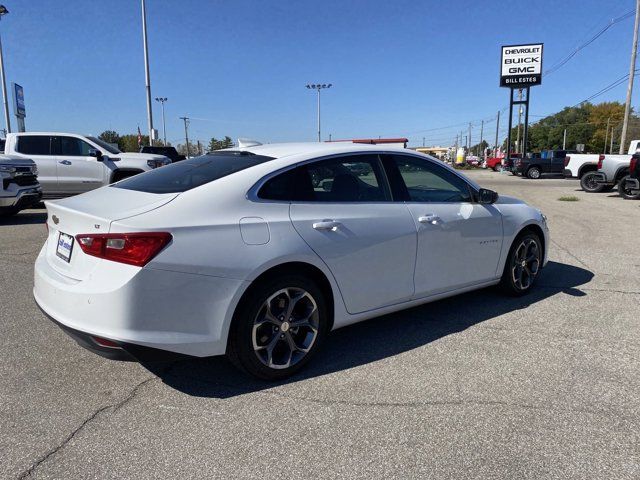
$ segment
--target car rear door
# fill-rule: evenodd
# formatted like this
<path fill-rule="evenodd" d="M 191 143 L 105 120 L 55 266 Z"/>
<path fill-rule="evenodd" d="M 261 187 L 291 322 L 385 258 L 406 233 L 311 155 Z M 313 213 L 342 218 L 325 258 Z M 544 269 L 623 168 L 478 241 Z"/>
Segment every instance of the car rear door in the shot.
<path fill-rule="evenodd" d="M 417 226 L 418 240 L 414 283 L 417 297 L 426 296 L 454 290 L 496 278 L 498 262 L 502 244 L 502 218 L 500 212 L 492 205 L 482 205 L 474 202 L 472 189 L 467 182 L 435 161 L 402 154 L 395 154 L 384 157 L 384 164 L 393 189 L 394 198 L 404 202 Z"/>
<path fill-rule="evenodd" d="M 73 194 L 82 193 L 103 186 L 104 182 L 105 168 L 102 162 L 98 162 L 96 157 L 90 155 L 90 151 L 94 149 L 91 145 L 80 138 L 76 137 L 60 135 L 52 138 L 52 149 L 56 156 L 59 188 L 64 194 Z"/>
<path fill-rule="evenodd" d="M 290 206 L 290 217 L 295 229 L 309 246 L 325 263 L 331 271 L 338 285 L 348 312 L 352 314 L 363 312 L 406 300 L 414 295 L 413 277 L 416 251 L 416 228 L 410 213 L 403 204 L 391 202 L 390 191 L 378 155 L 350 155 L 312 162 L 298 168 L 298 194 Z"/>
<path fill-rule="evenodd" d="M 59 193 L 57 171 L 57 165 L 55 157 L 51 153 L 51 137 L 47 135 L 19 135 L 14 139 L 17 142 L 14 148 L 16 152 L 22 156 L 32 159 L 36 164 L 38 168 L 38 180 L 43 189 L 44 196 L 55 195 Z"/>

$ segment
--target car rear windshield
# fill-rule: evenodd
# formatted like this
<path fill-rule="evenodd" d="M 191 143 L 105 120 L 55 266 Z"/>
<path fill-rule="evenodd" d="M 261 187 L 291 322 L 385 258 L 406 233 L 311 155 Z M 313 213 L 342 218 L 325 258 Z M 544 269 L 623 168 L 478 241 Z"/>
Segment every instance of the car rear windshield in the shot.
<path fill-rule="evenodd" d="M 207 155 L 193 158 L 158 168 L 149 172 L 131 177 L 113 185 L 113 187 L 151 193 L 180 193 L 200 186 L 226 176 L 273 159 L 273 157 L 263 156 L 244 153 L 232 153 L 228 155 Z"/>

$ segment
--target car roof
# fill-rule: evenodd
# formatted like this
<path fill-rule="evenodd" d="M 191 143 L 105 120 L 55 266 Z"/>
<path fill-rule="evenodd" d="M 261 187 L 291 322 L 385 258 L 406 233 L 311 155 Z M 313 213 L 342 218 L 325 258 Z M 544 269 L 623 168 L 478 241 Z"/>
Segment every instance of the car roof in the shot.
<path fill-rule="evenodd" d="M 298 143 L 281 143 L 258 145 L 241 148 L 231 148 L 218 151 L 239 151 L 252 153 L 258 155 L 267 156 L 275 158 L 282 158 L 297 155 L 307 155 L 311 156 L 320 155 L 330 155 L 343 153 L 360 152 L 381 152 L 393 150 L 406 151 L 404 148 L 379 145 L 355 144 L 339 142 L 334 143 L 328 142 L 302 142 Z"/>

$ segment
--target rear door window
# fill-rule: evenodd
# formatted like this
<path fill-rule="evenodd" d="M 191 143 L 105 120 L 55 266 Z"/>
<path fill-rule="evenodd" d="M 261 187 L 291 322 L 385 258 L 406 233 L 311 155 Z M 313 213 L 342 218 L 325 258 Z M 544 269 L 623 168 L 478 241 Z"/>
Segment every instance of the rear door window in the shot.
<path fill-rule="evenodd" d="M 26 135 L 17 137 L 17 143 L 16 150 L 20 153 L 31 155 L 50 155 L 51 153 L 50 147 L 51 137 L 44 135 Z"/>

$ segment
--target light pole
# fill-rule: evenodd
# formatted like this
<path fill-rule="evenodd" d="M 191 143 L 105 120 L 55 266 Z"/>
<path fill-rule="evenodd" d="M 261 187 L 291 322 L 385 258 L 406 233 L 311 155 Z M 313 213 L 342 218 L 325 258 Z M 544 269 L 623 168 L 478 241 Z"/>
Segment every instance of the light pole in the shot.
<path fill-rule="evenodd" d="M 165 113 L 164 105 L 165 103 L 168 99 L 167 97 L 156 97 L 155 100 L 161 103 L 162 113 L 163 132 L 163 136 L 164 146 L 167 146 L 166 134 Z"/>
<path fill-rule="evenodd" d="M 0 75 L 2 83 L 3 103 L 5 120 L 6 124 L 6 132 L 10 134 L 11 130 L 9 111 L 7 95 L 5 74 L 4 63 L 4 56 L 3 58 L 1 39 L 0 41 Z M 9 13 L 7 9 L 4 5 L 0 5 L 0 19 L 5 15 Z"/>
<path fill-rule="evenodd" d="M 317 118 L 318 138 L 318 142 L 321 142 L 321 120 L 320 97 L 320 93 L 322 89 L 326 89 L 330 88 L 333 84 L 306 84 L 306 88 L 310 89 L 317 90 Z"/>
<path fill-rule="evenodd" d="M 143 38 L 144 59 L 145 69 L 145 83 L 146 91 L 147 111 L 149 135 L 149 142 L 152 147 L 153 144 L 153 124 L 152 109 L 151 96 L 150 77 L 149 68 L 148 51 L 147 32 L 146 15 L 145 0 L 141 0 L 142 16 Z"/>

